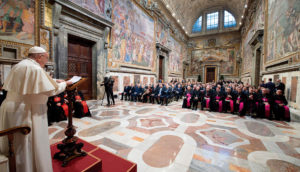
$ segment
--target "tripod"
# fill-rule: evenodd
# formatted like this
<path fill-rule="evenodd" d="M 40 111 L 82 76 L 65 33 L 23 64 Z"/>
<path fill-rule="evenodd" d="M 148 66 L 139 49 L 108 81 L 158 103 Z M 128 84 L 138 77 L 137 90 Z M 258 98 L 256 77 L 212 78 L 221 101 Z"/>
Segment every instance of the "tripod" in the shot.
<path fill-rule="evenodd" d="M 104 91 L 104 95 L 102 100 L 101 101 L 101 107 L 103 105 L 103 101 L 104 101 L 106 95 L 107 95 L 106 91 Z M 112 104 L 114 103 L 110 100 L 109 99 L 111 105 Z"/>
<path fill-rule="evenodd" d="M 103 104 L 103 100 L 105 99 L 106 91 L 104 91 L 104 95 L 101 102 L 101 107 Z"/>

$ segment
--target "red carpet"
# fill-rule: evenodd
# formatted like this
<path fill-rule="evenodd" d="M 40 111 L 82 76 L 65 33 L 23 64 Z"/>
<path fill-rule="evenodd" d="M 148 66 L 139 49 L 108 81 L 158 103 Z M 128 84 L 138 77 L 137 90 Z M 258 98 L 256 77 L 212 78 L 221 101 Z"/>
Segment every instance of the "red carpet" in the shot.
<path fill-rule="evenodd" d="M 54 172 L 79 172 L 83 171 L 92 172 L 136 172 L 137 170 L 137 165 L 112 153 L 109 152 L 102 149 L 83 140 L 79 139 L 77 143 L 83 143 L 84 145 L 83 149 L 88 155 L 83 157 L 79 157 L 71 161 L 67 166 L 68 167 L 61 167 L 62 162 L 57 160 L 52 159 L 52 163 L 53 169 Z M 58 153 L 57 144 L 61 144 L 60 143 L 56 143 L 56 144 L 51 145 L 51 154 L 52 158 L 53 156 L 57 151 Z"/>

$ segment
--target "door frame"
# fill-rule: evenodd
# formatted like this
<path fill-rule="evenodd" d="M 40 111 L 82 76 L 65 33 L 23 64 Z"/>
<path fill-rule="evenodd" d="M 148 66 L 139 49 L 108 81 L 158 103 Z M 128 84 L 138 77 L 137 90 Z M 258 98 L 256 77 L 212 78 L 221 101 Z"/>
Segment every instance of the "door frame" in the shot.
<path fill-rule="evenodd" d="M 159 78 L 160 76 L 160 65 L 159 67 L 160 63 L 160 59 L 162 59 L 162 62 L 161 66 L 162 64 L 161 68 L 162 72 L 161 70 L 162 75 L 161 73 L 162 77 L 161 80 L 164 80 L 165 78 L 164 73 L 165 75 L 165 66 L 164 68 L 165 62 L 165 56 L 159 55 L 158 71 L 158 79 L 161 79 Z"/>
<path fill-rule="evenodd" d="M 207 82 L 207 68 L 214 68 L 215 70 L 215 74 L 214 81 L 217 82 L 217 66 L 212 66 L 207 65 L 206 67 L 205 65 L 204 71 L 204 75 L 205 79 L 204 80 L 206 84 Z"/>
<path fill-rule="evenodd" d="M 107 37 L 110 32 L 110 28 L 114 25 L 110 21 L 95 17 L 86 12 L 81 10 L 76 4 L 71 3 L 67 1 L 57 0 L 53 0 L 53 50 L 55 66 L 55 77 L 63 79 L 67 79 L 68 71 L 67 67 L 68 65 L 68 34 L 72 35 L 94 42 L 94 44 L 92 47 L 92 99 L 101 99 L 104 94 L 104 88 L 98 83 L 101 83 L 107 71 L 107 50 L 106 43 Z"/>
<path fill-rule="evenodd" d="M 168 81 L 168 71 L 169 59 L 169 55 L 171 51 L 171 50 L 159 43 L 156 43 L 156 58 L 157 56 L 156 63 L 157 61 L 156 70 L 157 68 L 156 73 L 156 77 L 158 82 L 159 74 L 159 62 L 160 56 L 163 56 L 164 57 L 163 61 L 163 65 L 162 68 L 163 66 L 162 73 L 163 71 L 162 75 L 163 81 Z"/>

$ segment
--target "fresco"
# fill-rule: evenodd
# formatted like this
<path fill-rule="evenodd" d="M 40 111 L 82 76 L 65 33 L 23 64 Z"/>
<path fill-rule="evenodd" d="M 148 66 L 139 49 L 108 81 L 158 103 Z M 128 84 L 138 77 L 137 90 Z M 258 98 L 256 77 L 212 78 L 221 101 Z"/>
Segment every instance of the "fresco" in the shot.
<path fill-rule="evenodd" d="M 235 59 L 236 55 L 236 51 L 233 47 L 231 48 L 219 48 L 201 49 L 192 51 L 191 68 L 191 73 L 195 75 L 201 73 L 202 68 L 200 68 L 201 62 L 207 59 L 207 58 L 211 58 L 221 60 L 220 74 L 223 75 L 231 75 L 234 73 Z"/>
<path fill-rule="evenodd" d="M 104 16 L 105 8 L 105 0 L 68 0 L 90 11 L 95 14 L 103 17 Z"/>
<path fill-rule="evenodd" d="M 228 57 L 228 59 L 227 57 L 228 61 L 222 61 L 220 69 L 220 73 L 221 75 L 232 74 L 234 73 L 234 65 L 235 67 L 234 63 L 235 65 L 234 59 L 235 61 L 235 50 L 233 49 L 227 49 Z"/>
<path fill-rule="evenodd" d="M 130 0 L 115 0 L 113 10 L 113 21 L 115 25 L 112 30 L 112 50 L 108 57 L 117 62 L 124 63 L 131 65 L 136 65 L 149 68 L 154 68 L 154 51 L 155 47 L 154 30 L 154 20 L 150 17 L 140 8 L 136 4 Z"/>
<path fill-rule="evenodd" d="M 157 23 L 156 32 L 156 38 L 157 42 L 158 42 L 166 47 L 169 47 L 168 43 L 168 39 L 170 35 L 169 34 L 168 29 L 164 27 L 164 25 L 160 22 Z"/>
<path fill-rule="evenodd" d="M 0 0 L 0 36 L 2 40 L 6 40 L 16 42 L 33 45 L 34 43 L 34 25 L 35 21 L 34 17 L 35 9 L 35 1 L 33 0 Z"/>
<path fill-rule="evenodd" d="M 267 31 L 268 29 L 267 48 L 267 56 L 266 61 L 268 62 L 279 59 L 299 50 L 300 48 L 300 35 L 299 31 L 300 27 L 300 0 L 290 0 L 286 1 L 278 0 L 268 0 L 268 24 Z"/>
<path fill-rule="evenodd" d="M 169 46 L 171 50 L 171 53 L 169 55 L 169 72 L 172 73 L 181 73 L 182 69 L 182 53 L 181 55 L 182 48 L 181 44 L 176 40 L 172 37 L 170 37 L 170 44 Z"/>
<path fill-rule="evenodd" d="M 255 18 L 253 22 L 254 22 L 254 28 L 255 30 L 264 29 L 265 17 L 264 10 L 265 12 L 265 4 L 264 6 L 265 1 L 263 0 L 261 0 L 261 2 L 257 8 L 256 12 L 257 11 Z"/>
<path fill-rule="evenodd" d="M 255 33 L 255 28 L 253 26 L 255 25 L 251 25 L 248 31 L 242 41 L 242 72 L 244 73 L 249 72 L 252 68 L 252 49 L 250 45 L 249 46 L 249 42 L 252 38 Z"/>
<path fill-rule="evenodd" d="M 264 23 L 265 17 L 264 10 L 265 6 L 264 4 L 264 0 L 261 0 L 261 1 L 257 7 L 256 13 L 254 17 L 251 26 L 250 24 L 248 30 L 245 34 L 242 39 L 242 50 L 243 48 L 242 55 L 242 73 L 251 72 L 252 68 L 252 60 L 253 52 L 251 46 L 250 47 L 249 42 L 253 37 L 253 36 L 256 32 L 256 31 L 260 29 L 264 29 Z"/>
<path fill-rule="evenodd" d="M 186 45 L 183 45 L 182 48 L 181 53 L 182 61 L 185 60 L 187 60 L 188 56 L 187 58 L 188 54 L 188 49 Z"/>

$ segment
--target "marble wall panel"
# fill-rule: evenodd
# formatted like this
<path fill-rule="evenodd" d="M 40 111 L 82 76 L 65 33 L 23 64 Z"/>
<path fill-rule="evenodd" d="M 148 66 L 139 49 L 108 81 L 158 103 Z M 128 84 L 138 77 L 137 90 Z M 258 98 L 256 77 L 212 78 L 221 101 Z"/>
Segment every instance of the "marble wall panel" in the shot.
<path fill-rule="evenodd" d="M 292 77 L 291 84 L 291 92 L 290 101 L 295 102 L 296 102 L 297 90 L 298 81 L 298 77 L 294 76 L 296 77 Z"/>

